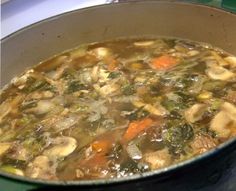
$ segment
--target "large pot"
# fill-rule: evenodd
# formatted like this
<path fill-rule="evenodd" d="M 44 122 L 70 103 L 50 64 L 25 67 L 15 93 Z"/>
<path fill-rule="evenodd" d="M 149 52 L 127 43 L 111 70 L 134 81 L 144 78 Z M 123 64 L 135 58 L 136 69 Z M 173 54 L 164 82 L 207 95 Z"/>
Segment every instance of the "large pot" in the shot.
<path fill-rule="evenodd" d="M 171 36 L 183 38 L 210 43 L 227 51 L 232 54 L 236 55 L 236 15 L 225 11 L 201 5 L 172 2 L 142 1 L 144 2 L 138 2 L 114 4 L 88 8 L 71 12 L 57 16 L 35 24 L 11 35 L 2 40 L 1 87 L 8 83 L 11 78 L 25 70 L 27 68 L 55 54 L 83 43 L 106 40 L 121 37 L 146 35 Z M 179 190 L 183 191 L 192 190 L 203 190 L 232 191 L 236 189 L 236 180 L 235 176 L 231 176 L 232 167 L 236 168 L 236 140 L 234 139 L 205 154 L 190 160 L 159 170 L 129 177 L 119 179 L 65 182 L 50 182 L 30 179 L 7 174 L 0 172 L 0 179 L 8 184 L 15 182 L 21 186 L 24 184 L 39 190 L 46 190 L 51 186 L 57 186 L 49 190 L 65 190 L 65 186 L 70 186 L 70 190 L 90 189 L 99 190 L 126 190 L 130 189 L 135 190 Z"/>

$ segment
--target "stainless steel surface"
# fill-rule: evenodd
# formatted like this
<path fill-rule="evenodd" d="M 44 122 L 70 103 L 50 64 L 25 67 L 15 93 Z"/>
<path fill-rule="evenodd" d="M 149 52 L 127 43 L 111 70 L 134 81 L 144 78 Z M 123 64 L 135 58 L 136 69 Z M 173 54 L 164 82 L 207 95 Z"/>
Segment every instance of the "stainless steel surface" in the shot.
<path fill-rule="evenodd" d="M 106 0 L 50 0 L 8 0 L 7 3 L 1 4 L 1 26 L 2 24 L 1 39 L 8 35 L 22 28 L 34 23 L 53 16 L 70 11 L 86 7 L 98 5 L 106 3 Z"/>

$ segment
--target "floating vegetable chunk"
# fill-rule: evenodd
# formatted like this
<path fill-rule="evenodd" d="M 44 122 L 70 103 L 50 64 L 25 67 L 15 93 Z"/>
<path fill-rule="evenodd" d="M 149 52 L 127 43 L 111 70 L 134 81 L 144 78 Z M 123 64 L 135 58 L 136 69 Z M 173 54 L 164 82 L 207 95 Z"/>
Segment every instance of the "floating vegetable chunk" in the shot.
<path fill-rule="evenodd" d="M 199 43 L 186 40 L 166 38 L 130 38 L 82 45 L 42 62 L 14 78 L 0 93 L 0 171 L 35 179 L 65 181 L 116 178 L 125 177 L 167 167 L 215 148 L 222 143 L 236 137 L 236 57 L 216 48 Z"/>
<path fill-rule="evenodd" d="M 31 163 L 29 163 L 26 169 L 26 175 L 32 178 L 47 179 L 55 179 L 55 167 L 52 161 L 51 162 L 47 156 L 39 155 L 41 156 L 37 156 Z"/>
<path fill-rule="evenodd" d="M 236 134 L 236 107 L 233 105 L 227 102 L 224 102 L 221 107 L 221 111 L 215 115 L 215 116 L 212 120 L 210 125 L 210 129 L 216 132 L 218 137 L 223 138 L 227 138 L 231 136 L 235 136 Z"/>
<path fill-rule="evenodd" d="M 170 155 L 167 149 L 162 149 L 164 150 L 160 150 L 153 152 L 147 153 L 144 155 L 144 159 L 143 159 L 146 163 L 150 164 L 150 167 L 152 170 L 164 167 L 170 165 L 172 160 Z"/>
<path fill-rule="evenodd" d="M 206 110 L 206 105 L 202 104 L 196 104 L 194 105 L 185 111 L 185 117 L 188 122 L 193 123 L 199 120 L 203 117 L 204 113 Z"/>
<path fill-rule="evenodd" d="M 71 137 L 56 137 L 56 138 L 52 140 L 52 147 L 47 149 L 42 153 L 52 159 L 54 158 L 58 158 L 65 157 L 70 154 L 74 151 L 77 145 L 77 140 Z"/>

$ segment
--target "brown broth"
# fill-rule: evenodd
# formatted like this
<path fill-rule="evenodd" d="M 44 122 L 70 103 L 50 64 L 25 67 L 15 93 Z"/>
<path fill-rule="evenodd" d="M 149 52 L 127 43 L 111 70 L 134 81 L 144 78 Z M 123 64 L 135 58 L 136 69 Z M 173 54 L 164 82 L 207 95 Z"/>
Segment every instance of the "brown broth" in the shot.
<path fill-rule="evenodd" d="M 13 79 L 9 86 L 1 93 L 0 108 L 0 170 L 22 176 L 33 178 L 51 180 L 73 180 L 111 178 L 117 178 L 162 168 L 190 158 L 208 151 L 225 141 L 236 136 L 236 58 L 223 51 L 202 43 L 193 42 L 188 40 L 161 38 L 131 38 L 84 45 L 63 53 L 43 62 Z"/>

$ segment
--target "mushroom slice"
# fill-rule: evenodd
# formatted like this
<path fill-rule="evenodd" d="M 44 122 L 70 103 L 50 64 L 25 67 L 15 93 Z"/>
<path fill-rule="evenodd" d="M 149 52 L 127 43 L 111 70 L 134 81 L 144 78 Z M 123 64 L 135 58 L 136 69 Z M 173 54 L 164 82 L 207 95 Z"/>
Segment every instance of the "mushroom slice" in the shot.
<path fill-rule="evenodd" d="M 223 138 L 228 138 L 230 136 L 231 132 L 229 128 L 226 127 L 230 124 L 231 120 L 232 121 L 229 117 L 226 112 L 222 111 L 220 111 L 220 112 L 216 114 L 214 118 L 212 120 L 210 124 L 210 129 L 216 132 L 218 137 Z"/>
<path fill-rule="evenodd" d="M 194 104 L 193 106 L 186 110 L 184 114 L 185 114 L 185 117 L 188 122 L 193 123 L 202 119 L 203 116 L 205 111 L 206 111 L 207 106 L 204 104 Z"/>
<path fill-rule="evenodd" d="M 223 59 L 228 62 L 231 68 L 235 68 L 236 66 L 236 57 L 232 56 L 229 56 Z"/>
<path fill-rule="evenodd" d="M 55 159 L 62 158 L 67 156 L 73 152 L 77 146 L 77 140 L 71 137 L 61 136 L 63 137 L 58 137 L 53 140 L 52 143 L 52 147 L 47 149 L 43 152 L 43 156 L 44 155 L 50 158 Z"/>
<path fill-rule="evenodd" d="M 159 150 L 154 152 L 147 153 L 143 156 L 143 160 L 144 162 L 149 164 L 152 170 L 164 167 L 170 165 L 172 160 L 170 155 L 167 149 L 161 149 L 163 150 Z"/>
<path fill-rule="evenodd" d="M 232 133 L 236 132 L 236 108 L 233 104 L 226 102 L 224 102 L 221 107 L 222 109 L 220 112 L 215 115 L 215 116 L 212 120 L 210 125 L 210 129 L 216 132 L 218 137 L 223 138 L 229 138 Z"/>
<path fill-rule="evenodd" d="M 32 178 L 49 179 L 55 179 L 55 169 L 56 169 L 54 164 L 52 163 L 51 162 L 47 156 L 46 156 L 41 155 L 37 157 L 30 163 L 28 165 L 25 172 L 26 174 L 26 176 L 28 176 Z"/>
<path fill-rule="evenodd" d="M 222 107 L 223 112 L 224 111 L 228 113 L 227 114 L 232 120 L 236 121 L 236 107 L 232 104 L 228 102 L 224 102 L 221 107 Z"/>
<path fill-rule="evenodd" d="M 224 68 L 224 67 L 216 65 L 217 64 L 212 64 L 208 66 L 210 67 L 206 70 L 207 75 L 212 79 L 217 80 L 219 80 L 225 81 L 229 80 L 235 76 L 235 74 L 229 70 Z"/>

